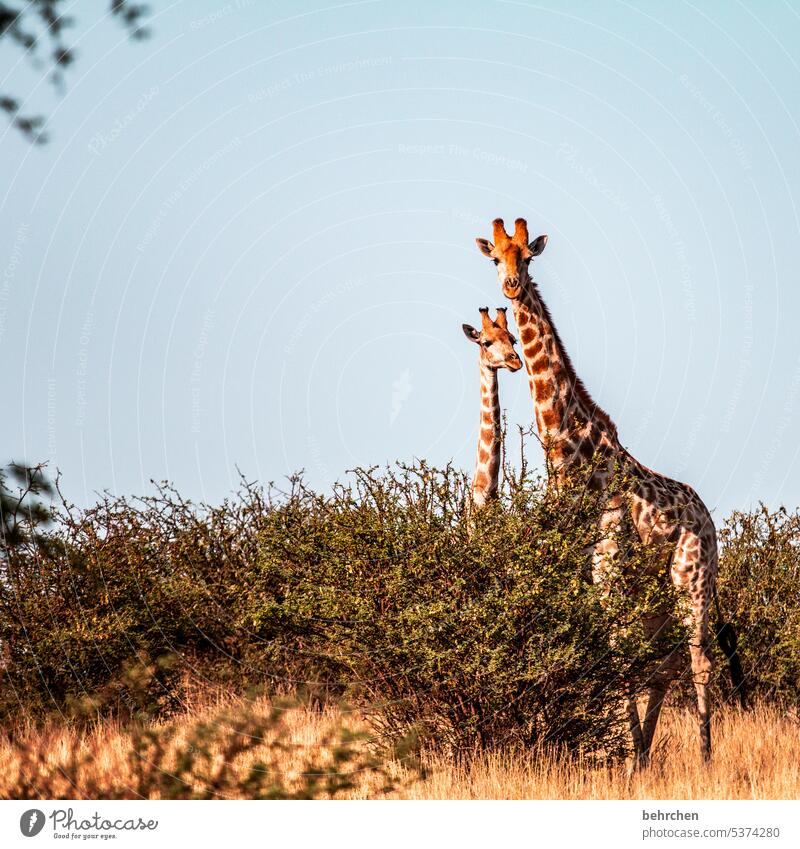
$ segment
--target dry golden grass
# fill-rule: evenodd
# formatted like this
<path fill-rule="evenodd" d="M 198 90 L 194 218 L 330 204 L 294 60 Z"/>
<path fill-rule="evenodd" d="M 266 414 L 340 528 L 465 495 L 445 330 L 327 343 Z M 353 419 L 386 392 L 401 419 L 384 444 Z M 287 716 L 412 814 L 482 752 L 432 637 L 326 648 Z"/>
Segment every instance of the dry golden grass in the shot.
<path fill-rule="evenodd" d="M 339 711 L 277 706 L 265 699 L 250 701 L 230 698 L 200 705 L 167 723 L 140 727 L 138 731 L 110 719 L 92 724 L 51 724 L 43 728 L 19 727 L 0 742 L 0 798 L 181 798 L 194 795 L 201 798 L 250 798 L 254 793 L 284 798 L 308 789 L 308 775 L 317 774 L 350 775 L 360 782 L 374 760 L 364 740 L 342 745 L 343 717 Z M 330 796 L 324 780 L 313 795 Z M 370 792 L 379 792 L 380 775 L 370 782 Z M 348 728 L 358 732 L 364 723 L 346 722 Z M 259 786 L 254 790 L 252 768 Z M 335 795 L 341 796 L 345 788 L 337 788 Z M 342 758 L 345 748 L 352 754 Z"/>
<path fill-rule="evenodd" d="M 652 766 L 647 770 L 629 777 L 625 768 L 593 767 L 552 757 L 534 757 L 527 754 L 489 755 L 464 768 L 452 767 L 433 761 L 429 765 L 433 774 L 425 783 L 410 789 L 409 798 L 442 799 L 462 798 L 481 799 L 796 799 L 800 793 L 800 763 L 797 758 L 800 730 L 799 724 L 771 709 L 758 708 L 746 714 L 731 710 L 718 715 L 715 727 L 715 750 L 712 765 L 705 766 L 700 757 L 694 716 L 683 710 L 665 710 L 661 723 Z"/>
<path fill-rule="evenodd" d="M 704 766 L 699 757 L 695 721 L 689 712 L 676 709 L 665 711 L 651 769 L 629 778 L 624 767 L 596 767 L 541 753 L 491 753 L 463 765 L 433 754 L 425 759 L 428 775 L 422 780 L 398 763 L 390 764 L 383 774 L 359 767 L 355 760 L 352 786 L 337 793 L 347 798 L 373 798 L 386 796 L 386 771 L 396 782 L 389 795 L 397 798 L 432 799 L 796 799 L 800 788 L 800 725 L 796 719 L 764 706 L 745 714 L 731 710 L 717 714 L 715 726 L 715 753 L 712 765 Z M 132 738 L 130 730 L 108 721 L 83 731 L 68 725 L 43 729 L 22 728 L 0 744 L 0 797 L 20 796 L 20 786 L 27 798 L 84 798 L 160 796 L 159 787 L 138 781 L 135 760 L 130 757 Z M 332 766 L 336 736 L 331 733 L 344 718 L 335 710 L 316 711 L 295 707 L 282 713 L 281 723 L 267 735 L 267 745 L 233 755 L 234 783 L 211 795 L 246 798 L 247 790 L 235 782 L 259 761 L 291 789 L 301 785 L 303 771 L 309 763 Z M 205 705 L 180 718 L 167 765 L 198 723 L 211 720 L 222 705 Z M 349 713 L 343 720 L 352 730 L 366 730 L 365 723 Z M 211 752 L 212 772 L 226 756 L 220 748 Z M 271 706 L 265 701 L 255 703 L 255 712 L 267 715 Z"/>

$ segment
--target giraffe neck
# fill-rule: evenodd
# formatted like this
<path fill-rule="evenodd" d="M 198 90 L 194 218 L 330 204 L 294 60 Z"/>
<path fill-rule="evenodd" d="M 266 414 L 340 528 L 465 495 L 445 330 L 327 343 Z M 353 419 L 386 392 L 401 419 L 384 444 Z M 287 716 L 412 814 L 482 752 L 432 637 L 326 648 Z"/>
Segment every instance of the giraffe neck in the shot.
<path fill-rule="evenodd" d="M 511 301 L 523 348 L 523 355 L 528 375 L 538 433 L 547 453 L 549 465 L 559 471 L 594 457 L 598 451 L 605 453 L 616 453 L 620 448 L 615 425 L 610 419 L 593 401 L 577 375 L 559 337 L 551 318 L 534 282 L 530 280 L 518 299 Z"/>
<path fill-rule="evenodd" d="M 472 494 L 474 503 L 480 506 L 496 496 L 498 489 L 498 481 L 500 465 L 501 441 L 501 425 L 497 369 L 488 367 L 481 361 L 480 372 L 481 415 L 476 461 L 476 466 L 472 484 Z"/>

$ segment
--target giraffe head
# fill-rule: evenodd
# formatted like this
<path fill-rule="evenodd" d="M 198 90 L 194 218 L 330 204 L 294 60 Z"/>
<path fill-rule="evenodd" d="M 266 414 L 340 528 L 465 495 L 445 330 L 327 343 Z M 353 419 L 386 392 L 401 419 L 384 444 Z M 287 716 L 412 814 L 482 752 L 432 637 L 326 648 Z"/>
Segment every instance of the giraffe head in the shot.
<path fill-rule="evenodd" d="M 463 324 L 462 328 L 467 338 L 479 345 L 481 362 L 492 369 L 506 368 L 513 372 L 521 369 L 522 363 L 514 348 L 516 341 L 515 337 L 509 332 L 507 325 L 506 308 L 498 308 L 495 320 L 490 319 L 488 306 L 479 310 L 482 318 L 482 326 L 480 331 L 467 324 Z"/>
<path fill-rule="evenodd" d="M 505 295 L 511 299 L 518 298 L 523 288 L 529 280 L 528 265 L 533 257 L 542 253 L 547 242 L 547 235 L 541 235 L 532 242 L 528 242 L 528 233 L 527 222 L 521 218 L 516 219 L 514 235 L 510 236 L 506 233 L 503 220 L 498 218 L 493 221 L 493 234 L 494 244 L 483 237 L 475 240 L 482 253 L 490 258 L 497 267 L 498 279 Z"/>

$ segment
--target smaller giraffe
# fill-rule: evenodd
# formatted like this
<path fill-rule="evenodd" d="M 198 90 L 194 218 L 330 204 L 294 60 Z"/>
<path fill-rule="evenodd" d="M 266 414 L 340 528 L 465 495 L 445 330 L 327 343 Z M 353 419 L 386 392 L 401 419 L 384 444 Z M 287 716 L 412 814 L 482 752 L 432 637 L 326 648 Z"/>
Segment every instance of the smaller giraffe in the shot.
<path fill-rule="evenodd" d="M 482 317 L 482 327 L 480 331 L 467 324 L 463 324 L 462 328 L 467 338 L 479 345 L 481 416 L 475 469 L 471 492 L 474 506 L 480 507 L 497 495 L 502 443 L 498 379 L 498 368 L 506 368 L 513 373 L 521 368 L 522 362 L 514 349 L 515 339 L 508 329 L 505 308 L 498 308 L 494 322 L 490 317 L 488 306 L 479 310 Z"/>

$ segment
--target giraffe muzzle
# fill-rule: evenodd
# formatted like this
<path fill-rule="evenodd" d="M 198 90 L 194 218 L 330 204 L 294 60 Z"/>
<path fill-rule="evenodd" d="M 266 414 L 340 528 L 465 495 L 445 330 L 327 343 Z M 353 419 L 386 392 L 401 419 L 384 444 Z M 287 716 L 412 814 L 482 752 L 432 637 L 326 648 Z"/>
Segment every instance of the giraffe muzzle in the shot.
<path fill-rule="evenodd" d="M 507 278 L 504 282 L 502 288 L 506 297 L 510 299 L 514 299 L 519 297 L 521 289 L 519 278 Z"/>

